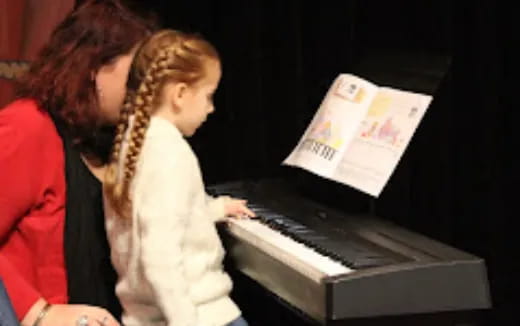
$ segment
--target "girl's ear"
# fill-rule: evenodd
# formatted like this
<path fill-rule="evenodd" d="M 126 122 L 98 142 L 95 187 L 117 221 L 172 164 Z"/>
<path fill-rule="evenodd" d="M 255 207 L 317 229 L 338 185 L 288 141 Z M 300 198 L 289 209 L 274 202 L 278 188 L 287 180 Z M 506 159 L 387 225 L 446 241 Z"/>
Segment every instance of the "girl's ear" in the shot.
<path fill-rule="evenodd" d="M 165 90 L 166 92 L 166 99 L 170 104 L 171 102 L 174 112 L 178 113 L 182 111 L 182 109 L 186 106 L 186 102 L 188 87 L 187 83 L 178 82 L 180 83 L 172 83 L 168 85 Z"/>

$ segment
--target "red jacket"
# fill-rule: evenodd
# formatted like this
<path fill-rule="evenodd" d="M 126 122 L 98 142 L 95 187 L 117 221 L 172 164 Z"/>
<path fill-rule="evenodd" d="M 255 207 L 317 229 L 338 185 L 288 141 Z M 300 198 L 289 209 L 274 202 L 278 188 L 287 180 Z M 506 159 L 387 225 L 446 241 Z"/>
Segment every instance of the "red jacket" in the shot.
<path fill-rule="evenodd" d="M 65 212 L 65 173 L 63 144 L 53 122 L 47 113 L 39 109 L 36 103 L 30 100 L 19 100 L 0 110 L 0 277 L 5 285 L 17 315 L 20 320 L 24 317 L 30 307 L 41 297 L 52 303 L 67 303 L 67 283 L 63 247 Z"/>

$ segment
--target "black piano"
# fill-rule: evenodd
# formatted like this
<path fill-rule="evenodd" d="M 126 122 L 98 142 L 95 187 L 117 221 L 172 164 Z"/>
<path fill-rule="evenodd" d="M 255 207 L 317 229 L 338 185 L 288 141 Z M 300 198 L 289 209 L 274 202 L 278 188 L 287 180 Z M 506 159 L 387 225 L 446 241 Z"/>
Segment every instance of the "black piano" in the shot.
<path fill-rule="evenodd" d="M 479 258 L 367 214 L 347 214 L 303 197 L 283 180 L 273 180 L 232 182 L 208 187 L 208 192 L 214 195 L 229 195 L 245 199 L 259 217 L 255 220 L 234 220 L 222 225 L 222 234 L 228 255 L 228 264 L 241 297 L 237 299 L 253 325 L 275 325 L 273 307 L 280 306 L 285 315 L 295 316 L 291 322 L 281 322 L 280 325 L 444 325 L 470 326 L 478 324 L 479 313 L 491 306 L 485 263 Z M 247 305 L 256 307 L 251 310 Z"/>

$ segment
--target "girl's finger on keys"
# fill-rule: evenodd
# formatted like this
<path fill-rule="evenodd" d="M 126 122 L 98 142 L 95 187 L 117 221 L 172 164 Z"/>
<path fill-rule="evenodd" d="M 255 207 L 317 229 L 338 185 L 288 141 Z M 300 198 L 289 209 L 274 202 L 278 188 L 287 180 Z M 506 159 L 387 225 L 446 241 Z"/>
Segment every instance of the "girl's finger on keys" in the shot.
<path fill-rule="evenodd" d="M 251 217 L 256 217 L 256 215 L 253 211 L 246 207 L 245 206 L 245 211 L 248 216 Z"/>

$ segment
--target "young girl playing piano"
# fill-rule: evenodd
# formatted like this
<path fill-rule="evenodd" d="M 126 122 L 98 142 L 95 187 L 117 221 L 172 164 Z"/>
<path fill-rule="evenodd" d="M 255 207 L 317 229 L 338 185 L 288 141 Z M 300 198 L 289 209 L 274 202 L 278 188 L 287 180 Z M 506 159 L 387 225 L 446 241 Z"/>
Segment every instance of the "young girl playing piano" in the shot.
<path fill-rule="evenodd" d="M 226 216 L 253 216 L 244 201 L 227 197 L 213 198 L 206 194 L 197 158 L 184 137 L 192 136 L 214 109 L 212 97 L 217 88 L 221 75 L 220 60 L 214 47 L 200 37 L 171 30 L 164 30 L 153 35 L 137 52 L 129 77 L 129 94 L 122 111 L 114 146 L 112 160 L 105 182 L 106 214 L 107 231 L 112 253 L 112 261 L 119 276 L 116 291 L 124 309 L 123 322 L 126 326 L 163 325 L 173 326 L 204 326 L 247 325 L 238 308 L 228 296 L 233 283 L 221 267 L 224 252 L 214 223 Z"/>

